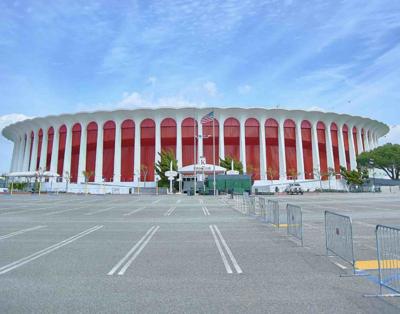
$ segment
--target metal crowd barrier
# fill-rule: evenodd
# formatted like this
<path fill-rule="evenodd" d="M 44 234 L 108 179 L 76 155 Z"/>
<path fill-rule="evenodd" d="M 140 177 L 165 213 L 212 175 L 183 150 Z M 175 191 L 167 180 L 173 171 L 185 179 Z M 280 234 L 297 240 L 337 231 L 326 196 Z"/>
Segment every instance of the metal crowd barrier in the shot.
<path fill-rule="evenodd" d="M 265 198 L 261 197 L 259 197 L 259 209 L 260 207 L 259 213 L 260 213 L 259 215 L 261 220 L 265 222 L 266 220 L 266 202 Z"/>
<path fill-rule="evenodd" d="M 279 228 L 280 227 L 279 214 L 279 205 L 278 201 L 272 200 L 268 200 L 267 211 L 266 222 L 270 223 L 274 225 Z"/>
<path fill-rule="evenodd" d="M 252 196 L 248 196 L 247 200 L 248 202 L 248 214 L 254 216 L 256 215 L 256 203 L 255 205 L 256 200 L 254 195 L 250 195 Z"/>
<path fill-rule="evenodd" d="M 289 204 L 287 204 L 287 234 L 290 235 L 294 236 L 296 238 L 301 241 L 301 246 L 303 246 L 303 233 L 302 216 L 302 212 L 301 207 L 295 205 Z"/>
<path fill-rule="evenodd" d="M 377 253 L 379 274 L 380 294 L 382 296 L 400 296 L 400 228 L 391 227 L 382 225 L 377 225 L 375 231 L 376 237 Z M 384 287 L 396 293 L 397 294 L 390 294 L 382 295 L 382 287 Z"/>
<path fill-rule="evenodd" d="M 331 253 L 341 258 L 353 266 L 353 271 L 355 274 L 355 262 L 353 244 L 352 226 L 352 222 L 351 217 L 343 215 L 328 211 L 325 211 L 325 227 L 326 249 L 327 256 Z"/>

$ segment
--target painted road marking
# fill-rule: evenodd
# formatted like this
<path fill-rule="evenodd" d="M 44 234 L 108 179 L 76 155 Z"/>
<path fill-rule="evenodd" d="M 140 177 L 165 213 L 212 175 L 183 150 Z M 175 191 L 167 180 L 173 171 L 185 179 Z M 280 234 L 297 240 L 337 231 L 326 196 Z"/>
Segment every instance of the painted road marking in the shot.
<path fill-rule="evenodd" d="M 169 216 L 175 211 L 176 207 L 175 206 L 170 208 L 169 209 L 165 214 L 164 212 L 164 216 Z"/>
<path fill-rule="evenodd" d="M 70 209 L 63 210 L 47 213 L 46 213 L 42 216 L 46 216 L 55 215 L 61 213 L 72 211 L 78 210 L 83 208 L 87 208 L 87 206 L 81 206 L 79 207 L 78 207 Z"/>
<path fill-rule="evenodd" d="M 228 274 L 232 274 L 233 272 L 231 267 L 222 248 L 222 245 L 225 249 L 225 250 L 229 257 L 233 266 L 238 274 L 242 273 L 242 270 L 238 264 L 236 259 L 227 244 L 220 231 L 216 225 L 210 225 L 209 227 L 210 229 L 218 250 L 220 254 L 225 267 Z"/>
<path fill-rule="evenodd" d="M 379 269 L 379 265 L 377 260 L 363 260 L 359 261 L 355 261 L 355 267 L 356 269 L 365 270 L 375 270 Z M 381 263 L 381 268 L 384 269 L 399 269 L 400 267 L 400 260 L 382 260 Z"/>
<path fill-rule="evenodd" d="M 207 208 L 207 207 L 204 206 L 202 207 L 203 213 L 205 216 L 209 216 L 210 214 L 210 213 Z"/>
<path fill-rule="evenodd" d="M 158 230 L 161 227 L 157 226 L 152 226 L 146 233 L 128 252 L 109 272 L 107 275 L 114 275 L 116 271 L 120 268 L 118 275 L 123 275 L 128 268 L 131 264 L 137 257 Z M 120 266 L 124 264 L 122 267 Z"/>
<path fill-rule="evenodd" d="M 141 207 L 140 207 L 128 213 L 123 214 L 123 216 L 129 216 L 133 214 L 141 211 L 145 209 L 146 207 L 147 206 L 143 206 Z"/>
<path fill-rule="evenodd" d="M 335 265 L 344 270 L 348 268 L 347 267 L 337 262 L 333 262 Z"/>
<path fill-rule="evenodd" d="M 93 227 L 79 233 L 73 236 L 51 246 L 39 251 L 32 254 L 28 256 L 11 263 L 0 268 L 0 275 L 4 274 L 10 271 L 26 264 L 52 252 L 81 238 L 89 234 L 102 228 L 102 225 L 98 225 Z"/>
<path fill-rule="evenodd" d="M 98 210 L 98 211 L 86 213 L 83 215 L 93 215 L 99 213 L 105 212 L 115 208 L 115 206 L 113 206 L 103 209 Z"/>
<path fill-rule="evenodd" d="M 41 225 L 33 227 L 32 228 L 24 229 L 14 232 L 1 236 L 0 235 L 0 240 L 6 239 L 11 237 L 25 233 L 31 231 L 37 230 L 43 228 L 47 227 L 45 226 L 39 226 Z"/>

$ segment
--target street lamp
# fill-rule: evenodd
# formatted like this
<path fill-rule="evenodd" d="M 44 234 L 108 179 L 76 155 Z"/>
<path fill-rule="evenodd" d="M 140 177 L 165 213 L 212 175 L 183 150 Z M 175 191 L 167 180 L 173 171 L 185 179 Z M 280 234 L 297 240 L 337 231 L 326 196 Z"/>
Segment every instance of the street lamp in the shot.
<path fill-rule="evenodd" d="M 65 171 L 65 175 L 64 178 L 66 181 L 66 193 L 68 193 L 68 186 L 70 179 L 70 173 L 67 171 Z"/>
<path fill-rule="evenodd" d="M 373 181 L 373 185 L 372 187 L 374 192 L 375 190 L 375 174 L 374 159 L 370 159 L 369 161 L 369 165 L 370 165 L 372 169 Z"/>

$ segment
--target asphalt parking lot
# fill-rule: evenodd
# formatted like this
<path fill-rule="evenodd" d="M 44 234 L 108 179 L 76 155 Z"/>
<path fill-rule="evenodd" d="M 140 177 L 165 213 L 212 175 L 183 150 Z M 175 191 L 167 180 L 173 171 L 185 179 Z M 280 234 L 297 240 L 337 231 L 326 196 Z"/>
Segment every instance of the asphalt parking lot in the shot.
<path fill-rule="evenodd" d="M 339 259 L 325 256 L 324 209 L 352 216 L 356 260 L 376 260 L 374 228 L 376 224 L 400 225 L 400 196 L 384 194 L 307 194 L 303 196 L 275 196 L 283 209 L 287 202 L 299 205 L 303 208 L 304 234 L 304 248 L 288 237 L 284 228 L 279 229 L 237 212 L 225 197 L 151 196 L 94 196 L 60 195 L 56 196 L 0 195 L 0 313 L 69 313 L 73 312 L 114 313 L 139 312 L 154 313 L 289 313 L 400 313 L 400 298 L 367 298 L 362 295 L 378 293 L 375 270 L 365 270 L 371 276 L 339 277 L 344 273 L 351 273 L 351 267 Z"/>

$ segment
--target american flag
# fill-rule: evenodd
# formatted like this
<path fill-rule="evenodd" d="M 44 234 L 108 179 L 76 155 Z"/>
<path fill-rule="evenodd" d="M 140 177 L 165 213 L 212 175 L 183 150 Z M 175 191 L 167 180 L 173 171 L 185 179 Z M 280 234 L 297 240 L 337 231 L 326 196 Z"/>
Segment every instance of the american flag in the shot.
<path fill-rule="evenodd" d="M 213 121 L 214 117 L 214 113 L 213 111 L 209 113 L 202 117 L 201 122 L 203 124 Z"/>

